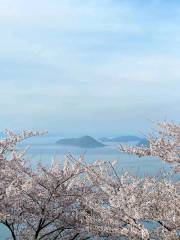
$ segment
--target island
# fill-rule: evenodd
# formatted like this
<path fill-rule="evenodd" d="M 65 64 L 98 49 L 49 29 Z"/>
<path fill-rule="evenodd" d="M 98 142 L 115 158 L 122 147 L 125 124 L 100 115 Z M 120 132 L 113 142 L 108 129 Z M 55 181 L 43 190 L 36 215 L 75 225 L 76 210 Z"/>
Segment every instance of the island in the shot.
<path fill-rule="evenodd" d="M 83 137 L 75 138 L 66 138 L 58 140 L 56 143 L 60 145 L 69 146 L 73 146 L 83 148 L 92 148 L 105 147 L 106 145 L 98 141 L 92 137 L 90 136 L 81 136 Z"/>
<path fill-rule="evenodd" d="M 149 142 L 146 138 L 142 138 L 144 139 L 140 140 L 136 146 L 139 147 L 149 147 Z"/>
<path fill-rule="evenodd" d="M 143 139 L 141 138 L 136 136 L 126 135 L 128 136 L 123 136 L 111 138 L 103 137 L 99 139 L 100 141 L 105 142 L 135 142 L 133 141 L 138 142 L 139 142 Z"/>

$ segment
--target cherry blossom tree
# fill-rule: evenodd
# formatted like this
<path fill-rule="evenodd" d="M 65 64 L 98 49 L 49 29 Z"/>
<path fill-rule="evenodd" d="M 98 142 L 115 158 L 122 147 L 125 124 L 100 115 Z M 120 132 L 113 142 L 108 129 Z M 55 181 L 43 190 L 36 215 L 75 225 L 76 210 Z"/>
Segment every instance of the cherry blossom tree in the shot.
<path fill-rule="evenodd" d="M 105 176 L 98 177 L 96 180 L 97 191 L 102 192 L 97 199 L 93 197 L 88 201 L 89 211 L 91 214 L 87 216 L 87 224 L 96 236 L 102 235 L 102 236 L 126 239 L 178 239 L 178 232 L 180 228 L 180 206 L 179 185 L 168 180 L 164 179 L 159 180 L 154 177 L 146 177 L 142 179 L 130 176 L 127 172 L 125 174 L 117 178 L 112 176 L 108 178 Z M 147 223 L 154 225 L 150 228 L 146 227 Z M 91 181 L 95 181 L 95 177 L 92 174 Z"/>
<path fill-rule="evenodd" d="M 88 201 L 91 215 L 87 215 L 88 225 L 96 236 L 116 237 L 124 239 L 166 239 L 171 240 L 180 238 L 180 185 L 179 180 L 175 182 L 165 176 L 160 178 L 154 177 L 146 177 L 142 179 L 140 178 L 131 176 L 127 173 L 119 177 L 112 163 L 109 163 L 99 169 L 99 171 L 89 173 L 89 179 L 95 184 L 97 188 L 96 192 L 102 193 L 98 198 L 93 197 Z M 177 125 L 169 123 L 159 123 L 157 134 L 153 137 L 151 134 L 148 138 L 149 146 L 140 148 L 134 147 L 120 147 L 120 150 L 126 153 L 138 155 L 139 157 L 148 156 L 158 157 L 164 161 L 173 164 L 173 169 L 178 173 L 180 160 L 180 127 Z M 151 228 L 147 226 L 151 224 Z"/>
<path fill-rule="evenodd" d="M 83 176 L 87 168 L 81 164 L 82 158 L 75 162 L 74 163 L 70 162 L 70 157 L 66 158 L 63 167 L 56 163 L 53 163 L 49 169 L 39 165 L 38 170 L 34 171 L 25 164 L 25 159 L 23 159 L 25 152 L 18 152 L 16 149 L 16 144 L 28 137 L 35 135 L 39 135 L 39 133 L 29 133 L 25 132 L 20 137 L 8 131 L 8 138 L 2 141 L 1 148 L 1 167 L 0 171 L 1 181 L 0 217 L 0 222 L 6 226 L 11 232 L 13 239 L 35 239 L 74 239 L 77 237 L 81 236 L 81 239 L 86 239 L 87 234 L 82 227 L 82 209 L 86 206 L 79 204 L 83 201 L 80 201 L 83 195 L 88 196 L 90 187 L 86 185 Z"/>
<path fill-rule="evenodd" d="M 144 212 L 146 216 L 144 220 L 150 220 L 156 222 L 161 226 L 152 234 L 155 234 L 155 239 L 179 239 L 180 235 L 180 185 L 179 181 L 175 182 L 164 180 L 162 181 L 156 181 L 154 185 L 151 185 L 150 191 L 146 192 L 145 197 L 147 198 L 143 198 L 144 204 L 146 201 L 144 200 L 149 198 L 146 204 L 147 204 L 146 208 Z M 176 124 L 164 122 L 157 123 L 157 131 L 152 135 L 151 133 L 147 138 L 149 146 L 143 147 L 125 147 L 121 146 L 120 150 L 126 153 L 134 154 L 140 157 L 149 156 L 157 157 L 164 161 L 173 165 L 173 169 L 175 173 L 180 173 L 180 126 Z M 151 182 L 149 179 L 148 184 Z M 146 178 L 143 180 L 146 181 Z"/>
<path fill-rule="evenodd" d="M 98 161 L 87 165 L 82 156 L 77 160 L 70 155 L 66 156 L 62 166 L 56 159 L 49 168 L 43 166 L 39 164 L 38 168 L 34 170 L 28 160 L 26 154 L 26 150 L 18 150 L 17 144 L 27 138 L 42 134 L 37 132 L 23 132 L 19 136 L 7 130 L 7 138 L 0 141 L 0 223 L 7 227 L 11 233 L 11 239 L 16 240 L 46 240 L 65 239 L 69 240 L 95 238 L 117 239 L 148 240 L 152 239 L 157 240 L 175 240 L 179 239 L 180 223 L 180 186 L 179 181 L 174 181 L 165 177 L 160 178 L 152 177 L 146 177 L 142 178 L 131 176 L 127 173 L 120 175 L 116 172 L 116 164 L 112 162 Z M 149 136 L 149 147 L 141 148 L 121 147 L 122 151 L 140 156 L 155 156 L 160 158 L 164 161 L 175 164 L 174 169 L 178 173 L 179 165 L 180 127 L 177 125 L 166 123 L 159 123 L 160 129 L 156 137 Z"/>
<path fill-rule="evenodd" d="M 176 172 L 180 172 L 180 125 L 165 122 L 161 122 L 157 124 L 157 129 L 155 133 L 155 134 L 147 136 L 147 139 L 149 143 L 149 146 L 145 147 L 124 147 L 120 146 L 120 150 L 130 154 L 134 154 L 140 157 L 147 156 L 153 156 L 159 158 L 164 161 L 166 162 L 174 165 L 174 169 Z"/>

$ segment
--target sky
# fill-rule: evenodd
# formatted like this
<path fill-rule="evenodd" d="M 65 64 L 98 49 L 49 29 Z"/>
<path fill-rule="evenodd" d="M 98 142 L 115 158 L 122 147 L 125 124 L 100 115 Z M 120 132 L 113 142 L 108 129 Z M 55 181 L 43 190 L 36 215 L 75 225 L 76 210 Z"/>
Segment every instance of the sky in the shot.
<path fill-rule="evenodd" d="M 47 130 L 52 134 L 59 134 L 65 136 L 78 136 L 86 134 L 97 136 L 116 136 L 124 134 L 136 134 L 143 133 L 151 129 L 153 122 L 164 120 L 179 122 L 180 100 L 180 0 L 90 0 L 86 1 L 82 0 L 0 0 L 0 130 L 7 128 L 14 130 L 28 129 Z"/>

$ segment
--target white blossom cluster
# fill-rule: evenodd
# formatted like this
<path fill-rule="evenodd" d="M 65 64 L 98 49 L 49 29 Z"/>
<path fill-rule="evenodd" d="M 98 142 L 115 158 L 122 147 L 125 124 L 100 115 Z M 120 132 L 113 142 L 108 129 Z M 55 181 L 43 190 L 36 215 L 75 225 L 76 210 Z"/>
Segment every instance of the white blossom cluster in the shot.
<path fill-rule="evenodd" d="M 150 146 L 144 147 L 126 147 L 120 146 L 120 150 L 130 154 L 134 154 L 140 157 L 147 156 L 153 156 L 159 158 L 168 163 L 169 163 L 173 164 L 175 172 L 180 172 L 180 126 L 175 124 L 163 122 L 158 124 L 157 134 L 155 136 L 151 135 L 150 134 L 147 138 L 149 145 Z"/>

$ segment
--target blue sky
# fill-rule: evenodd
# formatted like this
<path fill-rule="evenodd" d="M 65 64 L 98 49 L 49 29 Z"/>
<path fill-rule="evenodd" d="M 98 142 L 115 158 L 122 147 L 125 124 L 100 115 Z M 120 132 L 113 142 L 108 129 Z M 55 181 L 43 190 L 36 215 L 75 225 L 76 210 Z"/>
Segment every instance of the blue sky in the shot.
<path fill-rule="evenodd" d="M 57 132 L 63 135 L 71 136 L 86 134 L 99 135 L 118 135 L 128 133 L 136 134 L 140 132 L 145 132 L 152 127 L 151 121 L 168 119 L 179 122 L 180 98 L 180 1 L 170 0 L 151 0 L 147 1 L 137 0 L 91 0 L 87 1 L 81 0 L 33 0 L 29 1 L 21 0 L 0 0 L 0 102 L 1 114 L 0 123 L 1 129 L 7 128 L 16 129 L 34 129 L 47 130 L 51 133 Z"/>

